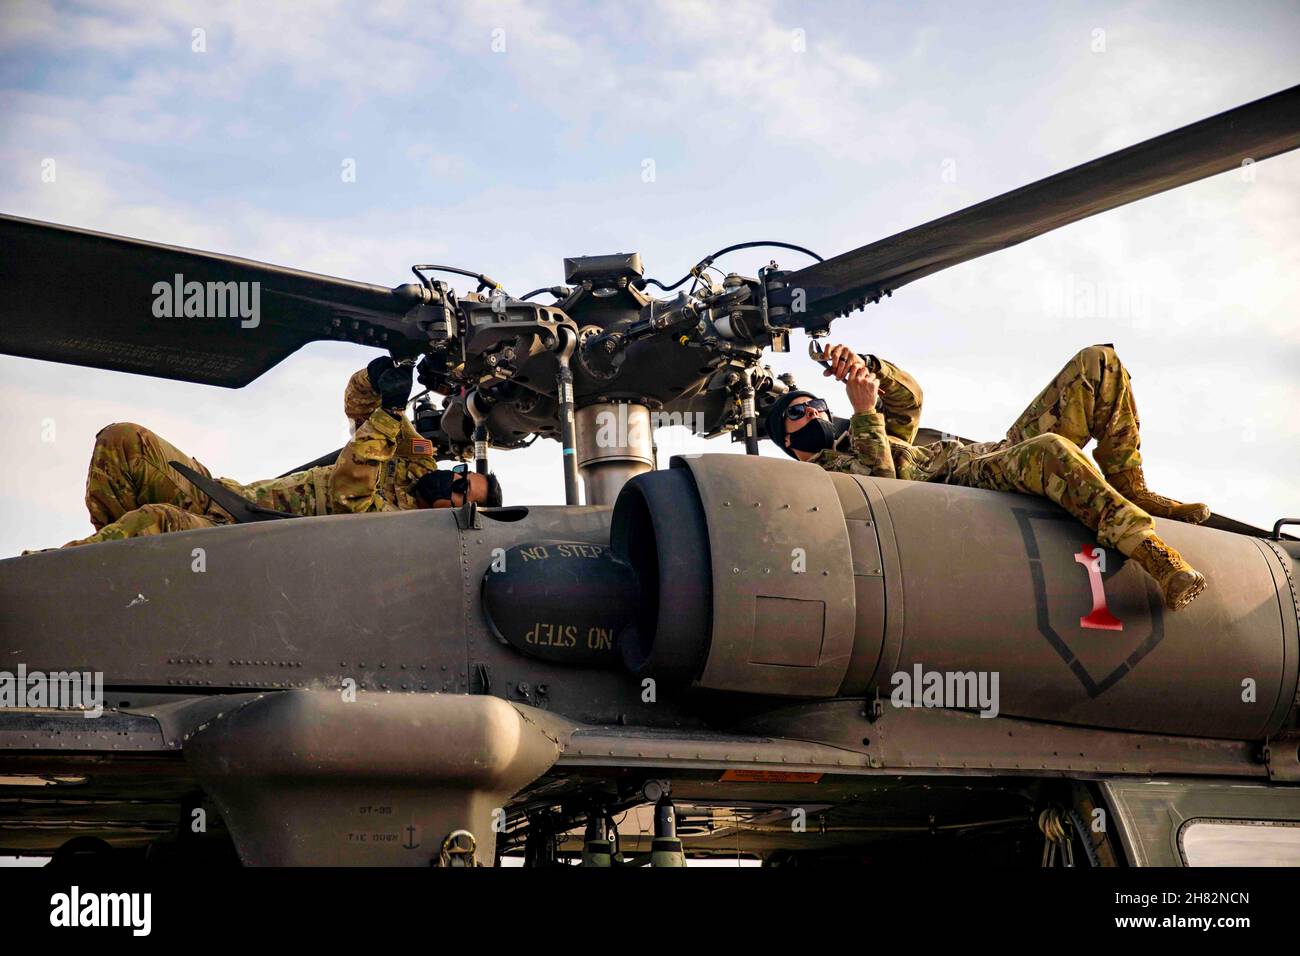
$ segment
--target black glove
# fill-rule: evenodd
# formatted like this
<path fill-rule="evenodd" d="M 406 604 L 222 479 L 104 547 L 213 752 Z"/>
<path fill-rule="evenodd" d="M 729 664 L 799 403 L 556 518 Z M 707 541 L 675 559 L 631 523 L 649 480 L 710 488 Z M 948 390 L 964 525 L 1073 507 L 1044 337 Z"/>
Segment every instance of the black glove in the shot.
<path fill-rule="evenodd" d="M 379 382 L 383 372 L 395 368 L 397 363 L 389 356 L 380 356 L 371 361 L 367 367 L 367 371 L 369 382 L 371 387 L 376 393 L 380 392 Z"/>
<path fill-rule="evenodd" d="M 414 384 L 414 367 L 410 365 L 398 366 L 390 357 L 383 357 L 373 360 L 366 368 L 372 387 L 380 396 L 380 406 L 387 411 L 401 413 L 408 401 Z"/>

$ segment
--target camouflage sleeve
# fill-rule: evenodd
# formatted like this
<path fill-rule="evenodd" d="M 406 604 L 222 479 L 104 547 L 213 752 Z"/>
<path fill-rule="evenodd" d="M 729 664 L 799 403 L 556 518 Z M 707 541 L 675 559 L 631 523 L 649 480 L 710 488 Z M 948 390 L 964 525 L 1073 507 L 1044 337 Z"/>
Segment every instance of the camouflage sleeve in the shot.
<path fill-rule="evenodd" d="M 380 398 L 371 385 L 367 369 L 363 368 L 351 376 L 345 389 L 344 402 L 345 416 L 350 420 L 359 424 L 370 416 L 379 406 Z"/>
<path fill-rule="evenodd" d="M 395 455 L 403 420 L 377 408 L 358 428 L 350 443 L 341 451 L 331 474 L 330 493 L 335 512 L 364 512 L 393 510 L 393 505 L 382 496 L 381 483 L 386 463 Z"/>
<path fill-rule="evenodd" d="M 910 444 L 915 441 L 922 408 L 923 394 L 919 385 L 911 375 L 890 363 L 876 356 L 875 361 L 878 366 L 877 376 L 880 381 L 881 404 L 884 410 L 885 425 L 887 433 Z"/>
<path fill-rule="evenodd" d="M 894 478 L 896 475 L 886 423 L 886 415 L 874 412 L 855 414 L 850 421 L 850 436 L 853 452 L 860 464 L 869 470 L 873 477 Z"/>

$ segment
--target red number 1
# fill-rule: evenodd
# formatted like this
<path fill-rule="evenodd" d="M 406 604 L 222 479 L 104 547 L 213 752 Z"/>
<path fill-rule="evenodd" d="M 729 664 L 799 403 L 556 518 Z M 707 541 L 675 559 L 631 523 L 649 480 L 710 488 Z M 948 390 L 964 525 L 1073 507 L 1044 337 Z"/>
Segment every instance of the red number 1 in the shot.
<path fill-rule="evenodd" d="M 1074 560 L 1085 567 L 1088 572 L 1093 604 L 1091 612 L 1079 620 L 1082 628 L 1110 630 L 1118 631 L 1123 629 L 1123 623 L 1111 614 L 1108 608 L 1100 568 L 1102 550 L 1085 544 L 1078 553 L 1074 555 Z"/>

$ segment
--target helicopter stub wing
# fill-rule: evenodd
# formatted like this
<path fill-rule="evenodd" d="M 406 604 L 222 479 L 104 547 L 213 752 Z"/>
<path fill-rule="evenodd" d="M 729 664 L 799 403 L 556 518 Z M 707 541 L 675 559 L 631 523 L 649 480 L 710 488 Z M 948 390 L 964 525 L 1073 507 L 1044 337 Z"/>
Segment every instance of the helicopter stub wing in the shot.
<path fill-rule="evenodd" d="M 421 334 L 402 318 L 415 303 L 395 290 L 229 256 L 166 245 L 0 214 L 0 351 L 7 354 L 227 387 L 243 387 L 311 340 L 343 339 L 384 347 Z"/>
<path fill-rule="evenodd" d="M 1295 86 L 1113 153 L 787 275 L 784 280 L 788 289 L 803 289 L 806 294 L 805 324 L 823 324 L 828 316 L 845 314 L 916 279 L 1013 245 L 1077 221 L 1192 182 L 1300 147 L 1300 86 Z"/>

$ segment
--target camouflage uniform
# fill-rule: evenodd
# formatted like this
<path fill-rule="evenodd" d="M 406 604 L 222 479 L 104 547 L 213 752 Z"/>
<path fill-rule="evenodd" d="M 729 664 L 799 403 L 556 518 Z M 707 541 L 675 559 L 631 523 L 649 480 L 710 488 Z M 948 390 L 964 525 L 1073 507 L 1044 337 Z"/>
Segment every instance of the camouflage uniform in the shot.
<path fill-rule="evenodd" d="M 379 408 L 379 397 L 371 387 L 365 368 L 353 375 L 345 391 L 345 414 L 358 426 L 350 443 L 341 451 L 336 463 L 246 485 L 227 478 L 216 479 L 223 485 L 264 507 L 304 516 L 418 508 L 410 487 L 423 475 L 438 468 L 431 444 L 420 436 L 404 416 L 394 416 Z M 147 429 L 129 422 L 106 426 L 97 436 L 87 481 L 86 502 L 96 534 L 64 545 L 68 546 L 229 524 L 231 516 L 167 464 L 174 459 L 211 478 L 208 469 Z"/>
<path fill-rule="evenodd" d="M 1115 490 L 1103 477 L 1141 465 L 1139 424 L 1128 373 L 1112 347 L 1099 345 L 1080 350 L 1024 411 L 1000 442 L 967 443 L 950 439 L 914 446 L 923 394 L 912 376 L 879 359 L 880 410 L 852 416 L 849 431 L 832 447 L 811 460 L 831 471 L 922 481 L 936 481 L 967 486 L 1040 495 L 1058 503 L 1097 534 L 1098 543 L 1130 555 L 1144 533 L 1155 530 L 1150 516 Z M 1093 453 L 1100 470 L 1081 451 L 1091 438 L 1099 442 Z"/>

